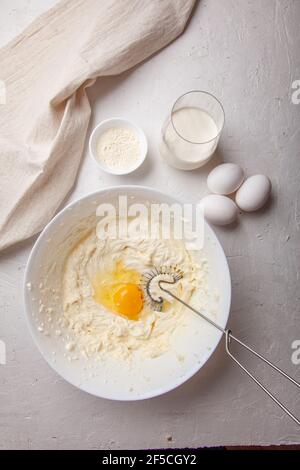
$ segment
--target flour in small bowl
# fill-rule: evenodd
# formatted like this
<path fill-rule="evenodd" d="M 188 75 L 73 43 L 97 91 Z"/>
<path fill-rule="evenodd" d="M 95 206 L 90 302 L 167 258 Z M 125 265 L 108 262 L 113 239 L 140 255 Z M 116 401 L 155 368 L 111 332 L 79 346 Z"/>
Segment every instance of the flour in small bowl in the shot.
<path fill-rule="evenodd" d="M 112 127 L 103 132 L 100 136 L 97 143 L 97 151 L 98 161 L 104 165 L 109 169 L 113 171 L 122 172 L 128 170 L 136 165 L 140 159 L 141 152 L 139 139 L 131 129 L 124 127 Z"/>

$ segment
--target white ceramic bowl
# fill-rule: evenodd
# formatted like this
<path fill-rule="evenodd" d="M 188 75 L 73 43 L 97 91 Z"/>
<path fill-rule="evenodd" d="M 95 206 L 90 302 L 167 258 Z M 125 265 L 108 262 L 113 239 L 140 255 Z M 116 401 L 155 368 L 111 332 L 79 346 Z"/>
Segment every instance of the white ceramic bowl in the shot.
<path fill-rule="evenodd" d="M 52 276 L 51 287 L 58 288 L 61 284 L 61 274 L 64 262 L 71 245 L 76 243 L 80 226 L 85 226 L 87 217 L 91 223 L 95 219 L 95 210 L 99 203 L 117 203 L 120 193 L 129 196 L 133 202 L 150 202 L 173 204 L 176 199 L 163 193 L 146 187 L 122 186 L 99 191 L 86 196 L 68 206 L 55 216 L 40 235 L 33 248 L 26 267 L 24 283 L 24 299 L 26 319 L 33 338 L 43 356 L 52 368 L 70 383 L 91 394 L 110 399 L 130 401 L 150 398 L 172 390 L 193 376 L 207 361 L 220 341 L 221 333 L 192 312 L 188 311 L 190 327 L 179 331 L 180 340 L 176 345 L 176 353 L 172 351 L 156 358 L 133 362 L 129 368 L 115 359 L 104 362 L 93 363 L 94 375 L 86 375 L 87 360 L 83 358 L 69 363 L 61 336 L 55 335 L 55 325 L 45 324 L 44 328 L 49 330 L 49 336 L 39 330 L 40 323 L 45 323 L 44 313 L 39 311 L 41 303 L 47 308 L 47 300 L 38 285 L 45 279 L 46 273 L 55 266 L 57 275 Z M 220 294 L 217 316 L 213 319 L 225 328 L 229 314 L 231 294 L 230 276 L 226 259 L 223 250 L 212 229 L 205 222 L 203 253 L 209 264 L 208 287 L 214 292 L 216 288 Z M 62 313 L 61 297 L 51 298 L 51 303 L 55 302 L 55 316 L 59 317 Z M 178 361 L 176 355 L 181 354 L 185 356 L 185 361 Z M 196 329 L 201 329 L 201 337 L 194 335 Z"/>
<path fill-rule="evenodd" d="M 129 120 L 122 118 L 110 118 L 99 123 L 94 129 L 91 134 L 89 141 L 89 147 L 90 153 L 97 165 L 104 171 L 111 174 L 118 175 L 123 175 L 128 174 L 134 171 L 141 166 L 147 156 L 148 146 L 146 137 L 142 129 Z M 115 169 L 109 167 L 102 162 L 100 160 L 97 155 L 97 144 L 99 139 L 103 132 L 109 129 L 116 127 L 120 127 L 129 129 L 133 131 L 139 141 L 140 147 L 140 154 L 138 159 L 136 163 L 132 166 L 125 170 L 119 171 Z"/>

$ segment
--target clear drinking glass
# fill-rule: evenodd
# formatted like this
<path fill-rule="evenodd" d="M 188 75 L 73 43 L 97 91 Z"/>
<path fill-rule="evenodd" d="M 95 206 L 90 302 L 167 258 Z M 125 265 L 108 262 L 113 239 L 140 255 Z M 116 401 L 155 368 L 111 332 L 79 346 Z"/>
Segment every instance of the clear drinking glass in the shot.
<path fill-rule="evenodd" d="M 170 165 L 176 168 L 186 170 L 191 170 L 200 167 L 206 163 L 211 159 L 216 148 L 224 125 L 225 117 L 223 106 L 218 99 L 208 92 L 195 90 L 188 92 L 178 98 L 174 104 L 171 113 L 163 124 L 160 147 L 160 153 Z"/>

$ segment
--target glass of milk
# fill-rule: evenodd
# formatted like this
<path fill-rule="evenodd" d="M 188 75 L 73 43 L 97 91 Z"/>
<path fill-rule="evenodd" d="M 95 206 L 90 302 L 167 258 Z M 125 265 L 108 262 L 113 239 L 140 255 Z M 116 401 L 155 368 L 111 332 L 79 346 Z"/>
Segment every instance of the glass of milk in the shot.
<path fill-rule="evenodd" d="M 200 91 L 190 91 L 179 97 L 174 104 L 171 113 L 168 117 L 163 125 L 160 147 L 160 152 L 169 164 L 176 168 L 184 170 L 191 170 L 202 166 L 211 159 L 216 148 L 224 125 L 225 117 L 223 106 L 218 99 L 208 92 Z"/>

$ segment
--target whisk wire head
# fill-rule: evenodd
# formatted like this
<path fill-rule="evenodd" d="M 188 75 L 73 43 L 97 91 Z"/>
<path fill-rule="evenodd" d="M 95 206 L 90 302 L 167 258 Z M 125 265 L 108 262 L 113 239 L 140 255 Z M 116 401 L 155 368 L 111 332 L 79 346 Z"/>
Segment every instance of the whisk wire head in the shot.
<path fill-rule="evenodd" d="M 160 268 L 155 267 L 145 272 L 142 276 L 141 282 L 143 290 L 144 291 L 146 300 L 150 305 L 152 309 L 157 311 L 161 311 L 163 306 L 163 299 L 160 295 L 155 295 L 153 291 L 153 284 L 156 282 L 160 290 L 164 290 L 160 283 L 166 282 L 168 284 L 174 284 L 183 278 L 183 273 L 178 267 L 174 266 L 163 266 Z"/>

